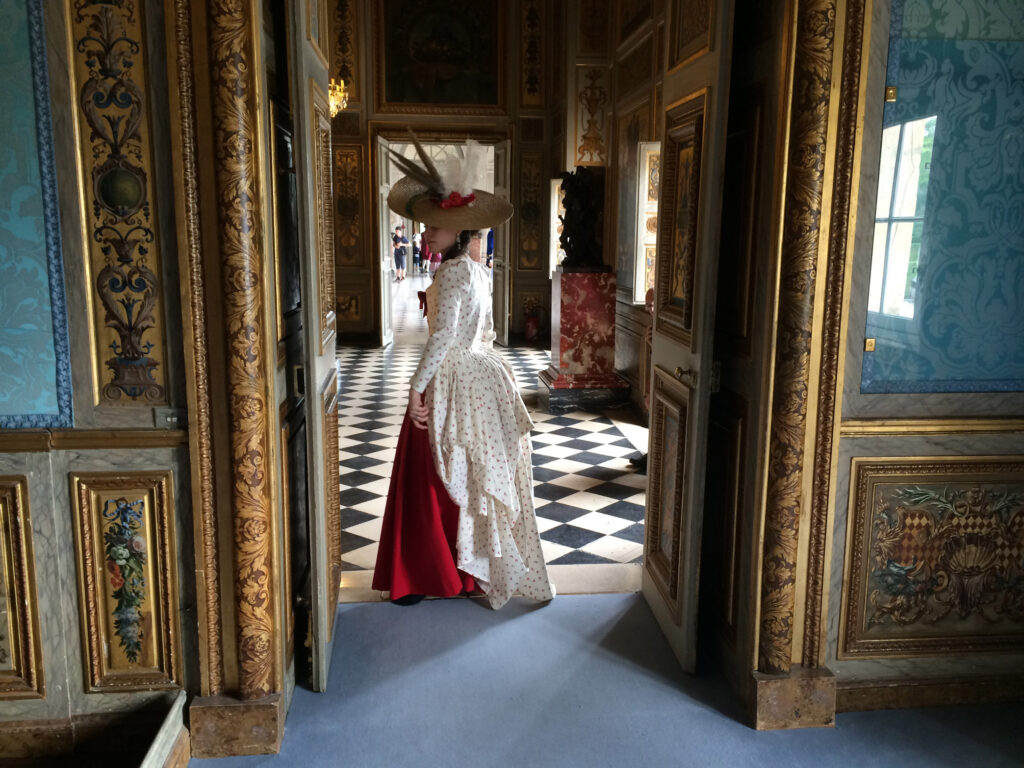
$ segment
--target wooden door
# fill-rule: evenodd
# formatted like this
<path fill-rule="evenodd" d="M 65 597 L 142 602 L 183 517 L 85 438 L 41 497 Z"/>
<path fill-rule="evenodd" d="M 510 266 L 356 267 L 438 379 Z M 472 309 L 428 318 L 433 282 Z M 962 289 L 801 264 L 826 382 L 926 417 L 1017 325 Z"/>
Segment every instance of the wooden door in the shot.
<path fill-rule="evenodd" d="M 493 276 L 492 292 L 494 330 L 496 337 L 495 342 L 502 346 L 508 346 L 508 329 L 510 290 L 510 258 L 509 249 L 510 239 L 509 235 L 510 223 L 497 226 L 494 231 Z M 510 198 L 510 159 L 509 140 L 504 140 L 495 145 L 494 164 L 494 194 L 505 199 Z"/>
<path fill-rule="evenodd" d="M 710 397 L 713 374 L 713 332 L 727 115 L 733 3 L 729 0 L 706 3 L 693 0 L 676 0 L 669 5 L 667 25 L 669 41 L 663 90 L 665 102 L 658 231 L 655 313 L 652 350 L 651 400 L 647 524 L 642 591 L 684 669 L 693 672 L 696 660 L 698 581 Z"/>
<path fill-rule="evenodd" d="M 380 315 L 381 346 L 386 347 L 394 341 L 392 311 L 392 284 L 393 250 L 391 239 L 390 210 L 387 204 L 387 198 L 390 191 L 388 141 L 378 136 L 376 161 L 378 204 L 378 251 L 379 257 Z"/>
<path fill-rule="evenodd" d="M 327 0 L 308 0 L 288 4 L 293 57 L 292 100 L 294 127 L 294 159 L 297 182 L 298 221 L 302 291 L 305 350 L 302 377 L 308 406 L 306 423 L 311 607 L 309 634 L 312 662 L 312 683 L 314 690 L 326 690 L 340 575 L 340 523 L 337 416 L 338 392 L 334 274 L 333 209 L 331 154 L 331 124 L 328 81 L 329 21 Z"/>

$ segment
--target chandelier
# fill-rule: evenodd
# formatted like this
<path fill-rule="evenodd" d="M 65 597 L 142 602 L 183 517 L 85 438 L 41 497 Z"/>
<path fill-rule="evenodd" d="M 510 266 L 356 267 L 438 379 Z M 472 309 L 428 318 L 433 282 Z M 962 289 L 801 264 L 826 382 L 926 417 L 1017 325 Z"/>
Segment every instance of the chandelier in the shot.
<path fill-rule="evenodd" d="M 335 117 L 339 112 L 347 108 L 348 102 L 348 97 L 345 88 L 344 79 L 339 79 L 331 78 L 329 86 L 329 97 L 331 117 Z"/>

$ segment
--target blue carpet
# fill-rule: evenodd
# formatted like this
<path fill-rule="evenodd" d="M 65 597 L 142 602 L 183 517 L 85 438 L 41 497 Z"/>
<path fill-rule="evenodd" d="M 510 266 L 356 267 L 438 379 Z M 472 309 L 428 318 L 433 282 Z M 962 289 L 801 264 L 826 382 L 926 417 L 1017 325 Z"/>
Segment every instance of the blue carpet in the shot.
<path fill-rule="evenodd" d="M 227 766 L 344 766 L 348 768 L 442 766 L 446 768 L 503 766 L 651 766 L 998 766 L 1021 765 L 1024 758 L 1024 705 L 929 709 L 840 714 L 835 728 L 756 733 L 738 721 L 732 698 L 722 682 L 683 675 L 639 594 L 560 596 L 546 607 L 515 600 L 498 613 L 469 600 L 430 601 L 404 608 L 385 603 L 340 605 L 329 691 L 322 695 L 299 689 L 295 694 L 280 755 L 193 761 L 200 768 Z"/>

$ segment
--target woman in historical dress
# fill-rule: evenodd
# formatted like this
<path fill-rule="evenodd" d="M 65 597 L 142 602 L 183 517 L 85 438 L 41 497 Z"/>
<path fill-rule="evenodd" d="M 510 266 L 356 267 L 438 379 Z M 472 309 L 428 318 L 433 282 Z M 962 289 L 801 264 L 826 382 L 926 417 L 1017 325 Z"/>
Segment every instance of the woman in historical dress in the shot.
<path fill-rule="evenodd" d="M 461 160 L 451 162 L 442 175 L 420 149 L 424 169 L 396 155 L 396 161 L 408 175 L 393 186 L 387 202 L 396 213 L 427 225 L 424 237 L 431 250 L 445 255 L 427 294 L 429 338 L 410 385 L 408 409 L 399 436 L 372 588 L 389 591 L 393 602 L 412 605 L 425 595 L 445 597 L 482 591 L 493 609 L 501 608 L 515 592 L 538 602 L 552 599 L 555 591 L 548 578 L 536 522 L 533 496 L 530 433 L 532 424 L 509 367 L 492 346 L 493 334 L 489 270 L 469 258 L 467 251 L 474 232 L 503 223 L 513 212 L 510 203 L 474 187 L 479 151 L 471 142 Z"/>

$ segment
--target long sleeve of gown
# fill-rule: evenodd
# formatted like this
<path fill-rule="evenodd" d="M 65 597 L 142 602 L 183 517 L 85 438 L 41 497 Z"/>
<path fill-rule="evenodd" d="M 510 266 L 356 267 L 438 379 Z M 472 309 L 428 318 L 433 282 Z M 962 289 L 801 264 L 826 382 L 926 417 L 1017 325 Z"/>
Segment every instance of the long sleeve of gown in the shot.
<path fill-rule="evenodd" d="M 463 288 L 464 264 L 453 262 L 436 273 L 437 287 L 437 304 L 436 325 L 428 339 L 419 364 L 411 380 L 411 388 L 422 394 L 436 373 L 455 337 L 458 325 Z"/>

